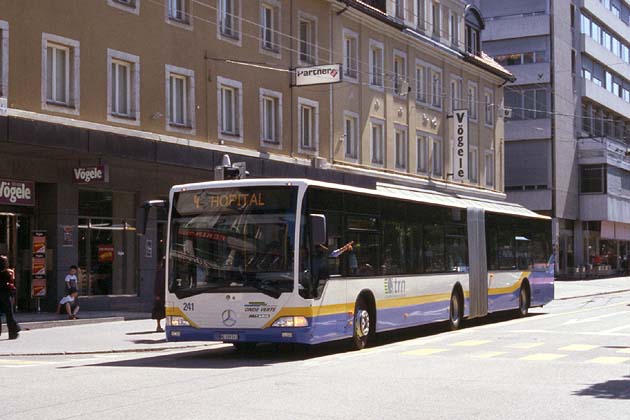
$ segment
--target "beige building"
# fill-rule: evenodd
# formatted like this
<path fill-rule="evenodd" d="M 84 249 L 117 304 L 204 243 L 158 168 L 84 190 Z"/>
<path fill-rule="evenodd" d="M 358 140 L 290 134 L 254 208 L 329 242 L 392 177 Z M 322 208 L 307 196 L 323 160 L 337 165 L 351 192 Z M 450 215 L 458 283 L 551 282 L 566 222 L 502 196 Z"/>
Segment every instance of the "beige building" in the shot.
<path fill-rule="evenodd" d="M 151 223 L 147 236 L 137 240 L 132 230 L 141 201 L 166 195 L 172 184 L 209 179 L 224 152 L 246 162 L 253 176 L 304 176 L 365 186 L 380 180 L 498 199 L 503 199 L 503 85 L 513 76 L 479 51 L 483 21 L 477 9 L 457 0 L 293 0 L 39 0 L 35 3 L 0 0 L 0 133 L 1 181 L 34 189 L 34 199 L 23 202 L 0 201 L 1 224 L 27 226 L 26 234 L 15 227 L 0 238 L 0 252 L 8 252 L 21 273 L 21 305 L 30 306 L 29 230 L 45 229 L 50 247 L 47 304 L 51 306 L 61 292 L 62 276 L 68 264 L 77 263 L 87 275 L 81 287 L 89 305 L 108 305 L 112 295 L 128 306 L 150 303 L 155 266 L 163 241 L 161 223 Z M 453 109 L 469 109 L 469 173 L 466 180 L 453 181 L 454 136 L 450 119 Z M 342 83 L 294 87 L 295 68 L 341 63 Z M 102 176 L 86 182 L 85 172 L 96 174 L 100 169 Z"/>

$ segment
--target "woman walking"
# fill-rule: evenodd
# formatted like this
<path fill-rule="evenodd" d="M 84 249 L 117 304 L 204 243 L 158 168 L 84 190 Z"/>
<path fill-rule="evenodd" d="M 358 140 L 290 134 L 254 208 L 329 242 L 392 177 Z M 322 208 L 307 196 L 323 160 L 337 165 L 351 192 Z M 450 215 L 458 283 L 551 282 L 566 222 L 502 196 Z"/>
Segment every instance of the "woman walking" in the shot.
<path fill-rule="evenodd" d="M 155 319 L 157 323 L 156 332 L 165 332 L 160 323 L 161 319 L 165 318 L 165 276 L 164 259 L 160 260 L 156 274 L 154 286 L 154 304 L 152 312 L 152 319 Z"/>
<path fill-rule="evenodd" d="M 9 268 L 8 259 L 5 255 L 0 255 L 0 313 L 4 313 L 9 332 L 9 340 L 17 339 L 20 328 L 13 316 L 13 309 L 11 300 L 13 289 L 13 283 L 15 274 L 13 270 Z"/>

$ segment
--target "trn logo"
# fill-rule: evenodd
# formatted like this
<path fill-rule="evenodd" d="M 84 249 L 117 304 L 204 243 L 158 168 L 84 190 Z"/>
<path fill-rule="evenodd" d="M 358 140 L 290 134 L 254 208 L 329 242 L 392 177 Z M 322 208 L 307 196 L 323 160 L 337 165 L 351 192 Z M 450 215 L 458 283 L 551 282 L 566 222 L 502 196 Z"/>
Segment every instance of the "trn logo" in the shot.
<path fill-rule="evenodd" d="M 406 291 L 406 280 L 399 280 L 391 278 L 384 278 L 384 290 L 386 295 L 404 295 Z"/>

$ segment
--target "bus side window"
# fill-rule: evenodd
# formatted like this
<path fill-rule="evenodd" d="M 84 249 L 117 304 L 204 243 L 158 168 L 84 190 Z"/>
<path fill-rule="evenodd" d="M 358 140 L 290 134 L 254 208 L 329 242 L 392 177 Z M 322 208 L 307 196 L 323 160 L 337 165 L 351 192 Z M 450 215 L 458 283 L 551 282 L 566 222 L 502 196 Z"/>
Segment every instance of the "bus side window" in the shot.
<path fill-rule="evenodd" d="M 404 203 L 386 200 L 382 200 L 383 247 L 383 260 L 381 270 L 383 275 L 402 274 L 407 274 L 406 260 L 405 256 L 407 252 L 407 237 L 406 214 L 406 207 Z"/>

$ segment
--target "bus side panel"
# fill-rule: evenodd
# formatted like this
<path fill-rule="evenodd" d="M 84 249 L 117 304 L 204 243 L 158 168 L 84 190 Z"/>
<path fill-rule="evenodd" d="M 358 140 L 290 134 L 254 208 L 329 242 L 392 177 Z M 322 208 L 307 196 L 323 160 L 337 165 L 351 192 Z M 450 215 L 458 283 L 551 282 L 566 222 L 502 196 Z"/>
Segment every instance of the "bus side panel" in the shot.
<path fill-rule="evenodd" d="M 489 312 L 494 312 L 518 308 L 518 298 L 521 284 L 524 278 L 526 278 L 528 273 L 524 273 L 520 271 L 501 271 L 497 272 L 490 272 L 488 275 L 488 306 Z"/>
<path fill-rule="evenodd" d="M 456 283 L 460 283 L 464 289 L 464 293 L 467 294 L 468 282 L 468 275 L 461 273 L 455 274 L 438 274 L 418 276 L 393 276 L 362 279 L 354 278 L 348 279 L 347 288 L 347 300 L 351 311 L 354 311 L 354 303 L 362 291 L 367 290 L 372 292 L 375 298 L 377 311 L 376 318 L 377 323 L 376 328 L 377 332 L 447 320 L 451 293 Z M 348 332 L 352 335 L 352 329 Z"/>
<path fill-rule="evenodd" d="M 554 287 L 554 280 L 553 267 L 552 263 L 550 271 L 540 271 L 532 272 L 529 279 L 531 290 L 531 302 L 530 306 L 536 307 L 546 305 L 554 299 L 555 290 Z"/>

